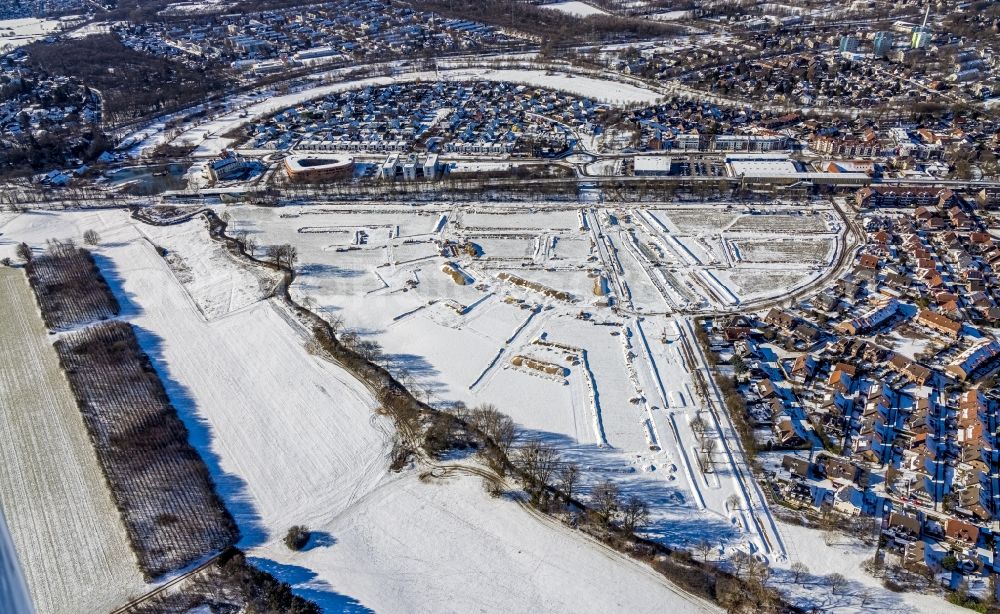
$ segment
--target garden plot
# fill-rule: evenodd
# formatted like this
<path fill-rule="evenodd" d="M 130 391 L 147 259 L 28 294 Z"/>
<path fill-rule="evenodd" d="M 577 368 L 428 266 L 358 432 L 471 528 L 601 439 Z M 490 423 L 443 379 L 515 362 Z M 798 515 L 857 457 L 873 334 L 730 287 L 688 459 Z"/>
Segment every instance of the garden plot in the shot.
<path fill-rule="evenodd" d="M 812 263 L 825 264 L 830 261 L 835 244 L 831 237 L 822 239 L 734 239 L 730 240 L 737 253 L 739 260 L 750 263 L 794 263 L 799 265 Z"/>
<path fill-rule="evenodd" d="M 806 270 L 779 270 L 765 269 L 740 268 L 725 270 L 716 270 L 715 274 L 728 285 L 744 300 L 753 300 L 778 295 L 785 295 L 804 285 L 819 275 L 820 273 Z"/>
<path fill-rule="evenodd" d="M 239 264 L 218 244 L 210 240 L 206 222 L 201 217 L 188 223 L 165 227 L 143 226 L 142 231 L 152 243 L 165 252 L 164 259 L 204 317 L 212 320 L 244 308 L 270 296 L 279 279 L 277 274 L 262 267 L 252 269 Z"/>
<path fill-rule="evenodd" d="M 541 237 L 537 235 L 528 235 L 520 234 L 512 236 L 467 234 L 466 238 L 481 248 L 483 257 L 490 260 L 532 259 L 540 249 Z"/>
<path fill-rule="evenodd" d="M 517 269 L 508 269 L 500 272 L 506 272 L 519 278 L 558 292 L 564 292 L 570 295 L 569 302 L 577 300 L 587 303 L 596 298 L 594 292 L 594 280 L 589 272 L 580 270 Z M 510 290 L 529 300 L 545 301 L 549 299 L 544 293 L 517 285 L 507 283 Z"/>
<path fill-rule="evenodd" d="M 434 258 L 439 255 L 440 250 L 436 244 L 432 242 L 416 242 L 410 243 L 405 242 L 401 243 L 394 243 L 387 247 L 389 257 L 389 264 L 404 265 L 422 260 Z"/>
<path fill-rule="evenodd" d="M 793 213 L 772 211 L 766 213 L 742 216 L 726 229 L 728 233 L 754 233 L 759 232 L 772 233 L 776 232 L 785 233 L 825 233 L 830 231 L 826 219 L 821 215 L 814 212 Z"/>
<path fill-rule="evenodd" d="M 717 207 L 710 208 L 651 210 L 647 213 L 654 217 L 674 232 L 681 234 L 691 234 L 695 235 L 705 233 L 712 234 L 722 232 L 743 216 L 741 212 L 729 212 Z"/>
<path fill-rule="evenodd" d="M 711 265 L 726 261 L 721 243 L 717 238 L 693 237 L 689 236 L 677 239 L 684 250 L 694 258 L 695 258 L 698 264 Z"/>
<path fill-rule="evenodd" d="M 591 256 L 593 248 L 590 239 L 586 237 L 563 235 L 553 237 L 549 260 L 567 260 L 580 261 L 585 260 Z"/>
<path fill-rule="evenodd" d="M 469 330 L 500 344 L 505 343 L 521 331 L 527 322 L 535 318 L 539 310 L 536 306 L 526 303 L 521 305 L 508 303 L 495 299 L 491 299 L 489 304 L 476 309 L 473 316 L 468 319 L 465 325 Z"/>
<path fill-rule="evenodd" d="M 528 212 L 525 207 L 515 210 L 500 210 L 492 212 L 485 209 L 463 213 L 460 217 L 461 229 L 470 232 L 475 231 L 479 232 L 489 230 L 529 230 L 574 231 L 579 229 L 580 223 L 578 212 L 571 210 L 554 211 L 550 210 L 539 210 Z"/>
<path fill-rule="evenodd" d="M 37 310 L 32 293 L 20 270 L 0 267 L 0 293 L 6 300 L 0 327 L 0 417 L 0 501 L 37 613 L 49 613 L 109 611 L 146 588 L 126 538 L 125 530 L 102 475 L 74 399 L 70 391 Z"/>

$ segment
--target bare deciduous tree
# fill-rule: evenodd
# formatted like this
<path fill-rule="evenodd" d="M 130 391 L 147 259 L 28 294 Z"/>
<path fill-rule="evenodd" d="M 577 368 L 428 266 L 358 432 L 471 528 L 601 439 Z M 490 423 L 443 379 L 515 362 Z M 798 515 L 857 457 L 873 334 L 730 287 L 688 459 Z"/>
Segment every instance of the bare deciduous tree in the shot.
<path fill-rule="evenodd" d="M 274 245 L 268 246 L 266 253 L 267 257 L 273 261 L 277 266 L 291 269 L 297 259 L 297 250 L 294 245 L 286 244 L 281 245 Z"/>
<path fill-rule="evenodd" d="M 515 462 L 529 481 L 527 489 L 534 503 L 538 503 L 542 494 L 549 485 L 558 467 L 559 458 L 557 450 L 551 445 L 533 438 L 518 449 Z"/>
<path fill-rule="evenodd" d="M 84 232 L 83 237 L 85 243 L 89 245 L 94 246 L 98 245 L 100 241 L 100 237 L 96 230 L 89 229 Z"/>
<path fill-rule="evenodd" d="M 590 498 L 593 509 L 601 521 L 606 525 L 611 523 L 620 506 L 620 492 L 618 486 L 609 480 L 606 480 L 596 485 L 592 490 Z"/>
<path fill-rule="evenodd" d="M 559 489 L 567 503 L 573 498 L 576 486 L 579 480 L 580 468 L 576 463 L 566 463 L 559 472 Z"/>
<path fill-rule="evenodd" d="M 704 473 L 711 473 L 712 463 L 711 457 L 708 453 L 703 451 L 699 454 L 698 459 L 699 466 L 700 470 Z"/>
<path fill-rule="evenodd" d="M 695 544 L 694 549 L 698 554 L 700 554 L 703 561 L 707 562 L 710 555 L 714 549 L 713 544 L 704 538 Z"/>
<path fill-rule="evenodd" d="M 707 428 L 707 422 L 702 416 L 698 415 L 690 421 L 690 426 L 697 439 L 701 440 L 704 436 Z"/>
<path fill-rule="evenodd" d="M 17 256 L 24 262 L 30 262 L 32 258 L 32 250 L 30 246 L 26 243 L 21 242 L 17 247 L 16 252 Z"/>
<path fill-rule="evenodd" d="M 649 507 L 644 501 L 635 496 L 630 496 L 621 508 L 622 526 L 626 531 L 631 533 L 639 529 L 647 523 L 649 518 Z"/>
<path fill-rule="evenodd" d="M 712 438 L 706 438 L 702 440 L 702 444 L 701 449 L 708 455 L 710 459 L 714 456 L 714 454 L 718 449 L 719 443 L 718 439 Z"/>
<path fill-rule="evenodd" d="M 835 530 L 831 529 L 824 532 L 823 536 L 824 542 L 827 546 L 831 546 L 836 545 L 839 541 L 839 536 Z"/>
<path fill-rule="evenodd" d="M 342 344 L 349 349 L 355 349 L 359 341 L 358 334 L 354 331 L 347 331 L 343 333 L 340 340 Z"/>
<path fill-rule="evenodd" d="M 357 342 L 355 350 L 362 358 L 371 362 L 379 362 L 384 356 L 381 345 L 377 341 L 371 340 L 365 340 Z"/>
<path fill-rule="evenodd" d="M 884 573 L 885 568 L 884 563 L 880 558 L 872 557 L 865 560 L 862 564 L 863 570 L 875 577 L 881 577 Z"/>
<path fill-rule="evenodd" d="M 746 570 L 753 560 L 751 556 L 747 553 L 745 551 L 739 550 L 730 557 L 730 563 L 733 567 L 733 573 L 738 577 L 743 577 Z"/>
<path fill-rule="evenodd" d="M 480 452 L 490 467 L 502 474 L 504 469 L 508 454 L 516 434 L 516 430 L 513 420 L 494 406 L 490 404 L 484 404 L 471 411 L 470 416 L 473 427 L 481 433 L 487 440 L 486 445 L 482 446 Z"/>
<path fill-rule="evenodd" d="M 858 595 L 860 601 L 860 605 L 864 607 L 872 603 L 873 600 L 873 596 L 870 590 L 866 589 L 861 591 Z"/>
<path fill-rule="evenodd" d="M 826 576 L 825 581 L 830 588 L 833 594 L 839 594 L 847 587 L 847 579 L 841 573 L 833 573 Z"/>
<path fill-rule="evenodd" d="M 798 584 L 804 580 L 804 578 L 808 576 L 810 569 L 803 563 L 797 561 L 791 565 L 790 569 L 792 573 L 793 583 Z"/>

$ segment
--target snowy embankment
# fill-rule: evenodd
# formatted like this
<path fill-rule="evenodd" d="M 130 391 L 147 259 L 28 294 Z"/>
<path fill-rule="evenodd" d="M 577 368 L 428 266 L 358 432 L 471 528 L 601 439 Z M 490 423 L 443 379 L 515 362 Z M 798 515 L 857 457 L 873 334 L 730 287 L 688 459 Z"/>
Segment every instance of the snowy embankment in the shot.
<path fill-rule="evenodd" d="M 50 34 L 58 31 L 63 25 L 61 21 L 35 18 L 20 18 L 16 19 L 0 20 L 0 51 L 24 46 L 41 39 Z"/>

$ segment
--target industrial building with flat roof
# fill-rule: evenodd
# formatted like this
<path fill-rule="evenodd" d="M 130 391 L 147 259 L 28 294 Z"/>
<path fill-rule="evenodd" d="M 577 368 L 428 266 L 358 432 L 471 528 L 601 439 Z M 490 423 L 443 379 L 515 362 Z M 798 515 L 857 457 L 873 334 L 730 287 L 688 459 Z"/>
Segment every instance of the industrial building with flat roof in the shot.
<path fill-rule="evenodd" d="M 863 185 L 871 183 L 871 178 L 867 173 L 859 172 L 802 172 L 796 163 L 784 154 L 728 154 L 725 159 L 726 166 L 732 177 L 738 177 L 750 182 L 763 181 L 770 183 L 788 183 L 807 182 L 819 185 Z"/>
<path fill-rule="evenodd" d="M 672 161 L 670 156 L 658 155 L 640 155 L 634 157 L 633 175 L 638 176 L 665 176 L 670 174 Z"/>

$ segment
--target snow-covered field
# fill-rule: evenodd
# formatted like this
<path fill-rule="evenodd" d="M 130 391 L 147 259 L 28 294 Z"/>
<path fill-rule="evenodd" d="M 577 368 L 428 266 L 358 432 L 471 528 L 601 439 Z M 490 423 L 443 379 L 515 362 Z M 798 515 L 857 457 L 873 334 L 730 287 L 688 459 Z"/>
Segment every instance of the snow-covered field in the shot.
<path fill-rule="evenodd" d="M 272 300 L 258 302 L 213 320 L 205 320 L 189 293 L 202 269 L 191 267 L 192 281 L 183 284 L 156 248 L 162 242 L 187 261 L 205 252 L 207 238 L 200 220 L 163 230 L 139 225 L 122 212 L 19 215 L 4 225 L 4 236 L 39 245 L 49 236 L 72 237 L 91 227 L 101 234 L 97 260 L 123 305 L 123 317 L 138 327 L 139 336 L 218 484 L 223 497 L 242 529 L 242 543 L 257 563 L 336 612 L 348 604 L 355 611 L 467 611 L 471 608 L 523 610 L 533 603 L 552 603 L 583 611 L 606 611 L 623 605 L 648 611 L 654 603 L 673 603 L 694 612 L 692 604 L 646 568 L 626 562 L 570 532 L 544 525 L 510 500 L 489 500 L 476 479 L 458 479 L 445 485 L 420 483 L 412 472 L 399 477 L 388 472 L 389 426 L 373 414 L 375 403 L 367 389 L 339 368 L 307 353 L 305 332 Z M 496 326 L 489 317 L 479 324 L 498 340 L 517 328 L 530 328 L 529 315 L 516 308 L 499 308 Z M 314 546 L 293 555 L 280 541 L 291 524 L 305 524 L 318 531 Z M 391 216 L 372 220 L 370 232 L 394 218 L 405 233 L 432 232 L 438 221 L 431 215 L 408 221 Z M 302 261 L 304 285 L 318 277 L 352 276 L 327 258 L 321 263 Z M 210 273 L 219 284 L 248 279 L 223 267 Z M 303 234 L 317 239 L 319 252 L 332 256 L 330 233 Z M 440 288 L 463 289 L 437 270 Z M 303 217 L 289 219 L 292 230 L 304 225 Z M 321 215 L 307 225 L 329 226 Z M 396 233 L 395 224 L 381 230 Z"/>
<path fill-rule="evenodd" d="M 61 21 L 35 18 L 20 18 L 16 19 L 0 20 L 0 51 L 11 49 L 29 44 L 59 30 L 62 23 Z"/>
<path fill-rule="evenodd" d="M 692 15 L 692 11 L 678 10 L 668 11 L 651 14 L 649 18 L 662 21 L 676 21 L 690 18 Z"/>
<path fill-rule="evenodd" d="M 607 12 L 597 7 L 581 1 L 572 0 L 572 1 L 561 2 L 539 5 L 543 8 L 554 10 L 578 17 L 587 17 L 595 15 L 608 15 Z"/>
<path fill-rule="evenodd" d="M 378 206 L 284 208 L 280 210 L 228 207 L 236 226 L 254 233 L 263 244 L 294 243 L 300 251 L 300 274 L 292 292 L 345 319 L 348 326 L 383 345 L 389 367 L 437 404 L 494 402 L 531 434 L 550 440 L 587 469 L 590 481 L 609 476 L 654 504 L 654 519 L 649 532 L 669 543 L 690 545 L 704 538 L 726 548 L 748 545 L 779 560 L 785 555 L 758 496 L 743 483 L 729 454 L 718 456 L 710 473 L 700 472 L 691 420 L 707 408 L 694 392 L 687 355 L 693 343 L 694 331 L 674 314 L 681 305 L 713 310 L 785 291 L 771 283 L 776 273 L 798 271 L 796 282 L 805 283 L 817 273 L 801 262 L 799 250 L 774 251 L 780 264 L 743 263 L 728 254 L 724 229 L 751 214 L 722 207 L 607 210 L 564 206 Z M 760 216 L 774 222 L 769 234 L 742 231 L 734 237 L 769 237 L 820 243 L 825 254 L 833 251 L 836 235 L 821 221 L 807 237 L 783 225 L 788 215 Z M 548 375 L 514 363 L 515 356 L 564 367 L 562 375 Z M 439 254 L 442 241 L 474 243 L 478 256 Z M 460 286 L 441 270 L 450 262 L 472 281 Z M 753 513 L 727 509 L 727 499 L 735 493 Z M 611 298 L 620 308 L 616 313 L 604 305 Z M 739 274 L 740 287 L 722 273 Z M 607 286 L 601 297 L 594 293 L 596 286 Z M 685 227 L 672 223 L 675 212 Z"/>
<path fill-rule="evenodd" d="M 138 229 L 153 244 L 167 251 L 165 261 L 204 317 L 210 321 L 249 306 L 270 295 L 279 277 L 268 269 L 251 269 L 238 263 L 218 244 L 210 240 L 206 222 L 200 219 L 195 223 L 178 226 L 154 227 L 148 226 Z"/>
<path fill-rule="evenodd" d="M 664 610 L 687 613 L 712 612 L 718 609 L 677 592 L 647 567 L 637 564 L 574 532 L 534 517 L 506 498 L 490 499 L 476 477 L 456 477 L 422 484 L 412 472 L 386 481 L 348 511 L 315 528 L 322 532 L 302 553 L 292 553 L 282 547 L 270 548 L 273 573 L 295 584 L 304 595 L 315 596 L 329 611 L 394 613 L 425 612 L 649 612 Z M 312 577 L 311 569 L 328 570 L 322 576 Z"/>
<path fill-rule="evenodd" d="M 20 270 L 0 267 L 0 296 L 4 296 L 4 308 L 0 317 L 0 429 L 0 505 L 7 520 L 37 612 L 50 613 L 107 611 L 125 602 L 132 596 L 144 592 L 144 583 L 126 539 L 125 531 L 102 475 L 75 402 L 64 377 L 24 275 Z M 5 566 L 0 552 L 0 567 Z"/>
<path fill-rule="evenodd" d="M 804 582 L 796 584 L 787 568 L 777 569 L 774 579 L 774 586 L 795 598 L 798 603 L 808 609 L 839 614 L 850 614 L 858 612 L 920 612 L 938 614 L 960 614 L 971 611 L 949 603 L 939 596 L 909 592 L 895 593 L 884 589 L 879 581 L 862 570 L 862 563 L 874 555 L 874 546 L 866 546 L 859 541 L 838 533 L 830 543 L 821 531 L 779 521 L 779 526 L 789 546 L 790 561 L 804 563 L 809 570 Z M 848 581 L 846 589 L 837 595 L 832 595 L 823 577 L 833 573 L 841 573 Z M 863 603 L 863 596 L 867 597 L 867 603 Z"/>

